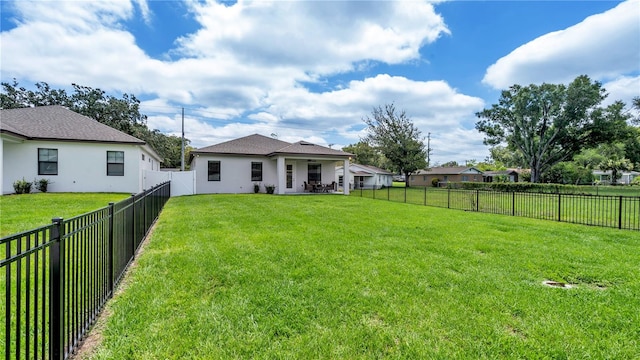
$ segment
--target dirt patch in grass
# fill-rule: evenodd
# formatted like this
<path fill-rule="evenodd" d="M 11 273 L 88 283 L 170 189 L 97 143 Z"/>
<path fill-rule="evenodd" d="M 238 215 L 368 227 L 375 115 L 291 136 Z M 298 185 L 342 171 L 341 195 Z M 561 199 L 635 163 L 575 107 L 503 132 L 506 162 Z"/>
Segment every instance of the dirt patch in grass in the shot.
<path fill-rule="evenodd" d="M 561 288 L 570 289 L 568 288 L 572 288 L 576 285 L 572 284 L 567 284 L 567 283 L 550 280 L 545 280 L 544 282 L 543 280 L 543 285 L 551 287 Z"/>

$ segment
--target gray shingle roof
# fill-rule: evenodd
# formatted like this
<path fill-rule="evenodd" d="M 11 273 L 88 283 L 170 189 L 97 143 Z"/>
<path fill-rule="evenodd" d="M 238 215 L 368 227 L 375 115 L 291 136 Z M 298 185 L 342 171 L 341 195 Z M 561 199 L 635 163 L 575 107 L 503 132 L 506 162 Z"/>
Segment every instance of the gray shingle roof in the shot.
<path fill-rule="evenodd" d="M 0 132 L 12 134 L 26 139 L 101 142 L 111 143 L 146 144 L 142 140 L 117 130 L 88 117 L 56 105 L 27 108 L 0 110 Z"/>
<path fill-rule="evenodd" d="M 280 154 L 299 155 L 340 156 L 345 157 L 353 155 L 345 152 L 302 141 L 294 143 L 290 143 L 265 136 L 257 134 L 253 134 L 248 136 L 206 147 L 192 151 L 192 154 L 225 154 L 248 155 L 257 155 L 268 156 Z"/>

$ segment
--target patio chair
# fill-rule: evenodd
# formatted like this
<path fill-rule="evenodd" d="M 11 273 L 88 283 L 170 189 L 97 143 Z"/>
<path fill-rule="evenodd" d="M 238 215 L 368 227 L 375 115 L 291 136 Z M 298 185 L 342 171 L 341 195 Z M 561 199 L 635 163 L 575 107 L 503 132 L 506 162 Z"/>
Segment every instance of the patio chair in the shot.
<path fill-rule="evenodd" d="M 304 185 L 304 191 L 306 191 L 313 192 L 314 190 L 314 186 L 310 184 L 308 184 L 305 180 Z"/>

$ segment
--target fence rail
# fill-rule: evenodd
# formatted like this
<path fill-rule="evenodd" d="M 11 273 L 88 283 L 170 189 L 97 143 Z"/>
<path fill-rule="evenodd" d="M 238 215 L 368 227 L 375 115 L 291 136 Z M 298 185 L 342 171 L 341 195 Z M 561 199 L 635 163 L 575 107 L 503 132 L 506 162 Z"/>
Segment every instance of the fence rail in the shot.
<path fill-rule="evenodd" d="M 350 192 L 354 195 L 368 198 L 470 211 L 517 216 L 604 227 L 632 230 L 640 230 L 640 196 L 623 196 L 578 194 L 515 192 L 505 192 L 477 189 L 473 190 L 418 187 L 406 188 L 389 187 L 382 189 L 361 189 Z"/>
<path fill-rule="evenodd" d="M 118 284 L 139 247 L 170 195 L 170 183 L 166 182 L 122 201 L 88 213 L 68 219 L 54 218 L 52 224 L 0 239 L 0 273 L 4 272 L 0 284 L 4 291 L 3 302 L 0 311 L 4 312 L 4 326 L 0 326 L 0 336 L 4 345 L 4 358 L 9 359 L 66 359 L 77 348 Z"/>

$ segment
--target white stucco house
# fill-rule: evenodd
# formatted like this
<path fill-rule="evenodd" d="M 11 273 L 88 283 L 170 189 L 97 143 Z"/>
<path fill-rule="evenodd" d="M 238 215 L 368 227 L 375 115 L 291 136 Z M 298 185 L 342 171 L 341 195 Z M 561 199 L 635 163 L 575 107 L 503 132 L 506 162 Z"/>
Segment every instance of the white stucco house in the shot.
<path fill-rule="evenodd" d="M 335 180 L 335 171 L 337 162 L 347 167 L 352 154 L 303 141 L 292 143 L 257 134 L 248 136 L 191 151 L 190 159 L 191 169 L 196 171 L 196 194 L 227 193 L 254 193 L 254 185 L 259 183 L 261 192 L 265 192 L 265 185 L 274 185 L 276 194 L 300 193 L 309 192 L 309 185 L 331 185 Z M 343 192 L 348 195 L 348 188 Z"/>
<path fill-rule="evenodd" d="M 143 190 L 145 171 L 159 171 L 161 159 L 144 141 L 100 123 L 95 120 L 67 109 L 61 106 L 44 106 L 40 107 L 0 110 L 0 193 L 9 194 L 14 192 L 13 183 L 18 180 L 49 179 L 48 192 L 117 192 L 136 193 Z"/>
<path fill-rule="evenodd" d="M 391 187 L 393 184 L 393 174 L 385 170 L 373 166 L 357 164 L 350 164 L 348 173 L 349 173 L 347 181 L 349 185 L 348 188 L 353 189 L 379 189 L 383 187 Z M 344 187 L 344 167 L 339 165 L 336 169 L 336 181 L 340 187 Z"/>

